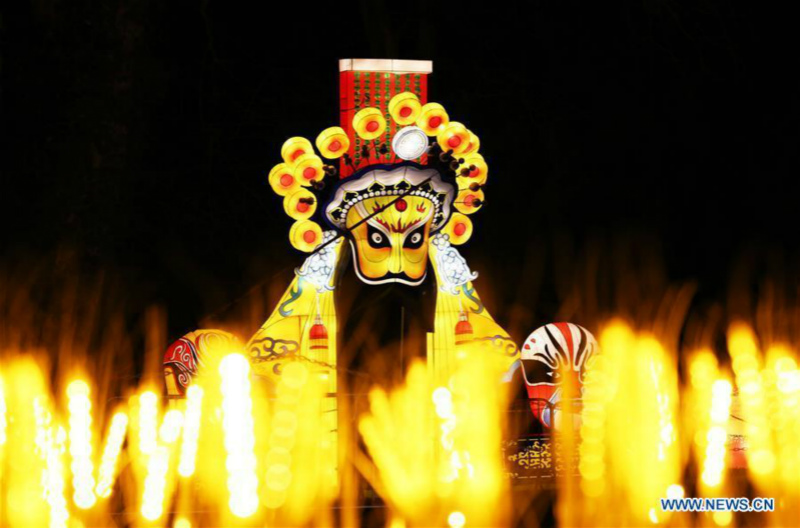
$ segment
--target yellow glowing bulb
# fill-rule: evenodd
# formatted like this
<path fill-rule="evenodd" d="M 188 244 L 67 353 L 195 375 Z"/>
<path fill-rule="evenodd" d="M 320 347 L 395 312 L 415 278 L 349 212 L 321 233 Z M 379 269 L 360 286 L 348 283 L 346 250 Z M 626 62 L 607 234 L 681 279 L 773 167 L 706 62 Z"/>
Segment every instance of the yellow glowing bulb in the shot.
<path fill-rule="evenodd" d="M 726 526 L 730 524 L 732 519 L 732 513 L 729 511 L 717 511 L 712 513 L 712 517 L 715 523 L 719 526 Z"/>
<path fill-rule="evenodd" d="M 165 415 L 161 426 L 159 430 L 159 438 L 166 444 L 171 444 L 175 442 L 180 434 L 183 423 L 183 414 L 180 410 L 174 409 L 170 409 Z"/>
<path fill-rule="evenodd" d="M 178 517 L 175 521 L 173 528 L 192 528 L 191 522 L 187 518 L 183 517 Z"/>
<path fill-rule="evenodd" d="M 453 511 L 448 517 L 448 525 L 453 528 L 460 528 L 464 526 L 466 522 L 465 516 L 462 512 L 458 511 Z"/>
<path fill-rule="evenodd" d="M 666 492 L 667 498 L 673 499 L 677 499 L 685 497 L 685 491 L 683 487 L 679 484 L 673 484 L 668 487 Z"/>

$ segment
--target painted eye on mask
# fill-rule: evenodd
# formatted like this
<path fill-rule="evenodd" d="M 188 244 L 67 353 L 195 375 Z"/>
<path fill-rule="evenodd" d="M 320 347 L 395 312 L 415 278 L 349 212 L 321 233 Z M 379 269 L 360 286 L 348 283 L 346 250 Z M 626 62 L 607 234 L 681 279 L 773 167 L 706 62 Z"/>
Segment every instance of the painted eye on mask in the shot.
<path fill-rule="evenodd" d="M 391 244 L 387 236 L 378 229 L 371 225 L 367 223 L 367 238 L 368 242 L 371 247 L 376 249 L 389 248 Z"/>
<path fill-rule="evenodd" d="M 424 226 L 407 236 L 404 242 L 404 248 L 409 249 L 416 249 L 422 246 L 424 239 Z"/>

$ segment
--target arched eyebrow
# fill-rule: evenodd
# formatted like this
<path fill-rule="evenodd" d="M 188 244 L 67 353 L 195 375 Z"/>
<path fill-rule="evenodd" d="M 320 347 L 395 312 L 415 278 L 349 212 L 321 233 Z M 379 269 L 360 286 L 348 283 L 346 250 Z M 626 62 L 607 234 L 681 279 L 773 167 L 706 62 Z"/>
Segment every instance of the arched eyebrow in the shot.
<path fill-rule="evenodd" d="M 424 218 L 417 218 L 406 224 L 402 224 L 400 219 L 398 219 L 397 224 L 393 225 L 387 222 L 380 217 L 376 217 L 375 220 L 377 222 L 386 229 L 392 232 L 397 233 L 405 233 L 415 226 L 419 224 Z"/>

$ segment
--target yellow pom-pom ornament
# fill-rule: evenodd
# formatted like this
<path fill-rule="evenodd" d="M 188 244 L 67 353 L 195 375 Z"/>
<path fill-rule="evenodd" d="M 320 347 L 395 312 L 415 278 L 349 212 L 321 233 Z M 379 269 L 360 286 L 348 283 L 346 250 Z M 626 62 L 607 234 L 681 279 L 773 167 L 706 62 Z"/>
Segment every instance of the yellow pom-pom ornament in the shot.
<path fill-rule="evenodd" d="M 436 136 L 443 128 L 449 124 L 449 116 L 442 105 L 435 103 L 427 103 L 422 108 L 415 124 L 424 131 L 429 136 Z"/>
<path fill-rule="evenodd" d="M 301 188 L 300 189 L 284 198 L 284 210 L 288 216 L 295 220 L 307 220 L 315 213 L 317 206 L 317 200 L 311 192 L 305 189 Z"/>
<path fill-rule="evenodd" d="M 302 137 L 294 137 L 285 141 L 281 149 L 281 155 L 284 161 L 289 164 L 293 163 L 301 156 L 305 154 L 313 154 L 313 148 L 310 141 Z"/>
<path fill-rule="evenodd" d="M 473 225 L 471 220 L 463 214 L 459 213 L 453 213 L 450 219 L 443 229 L 443 232 L 449 236 L 449 241 L 454 245 L 459 245 L 463 244 L 469 240 L 473 231 Z"/>
<path fill-rule="evenodd" d="M 343 156 L 350 148 L 350 141 L 344 130 L 340 127 L 330 127 L 321 132 L 316 139 L 316 145 L 322 156 L 328 159 L 337 159 Z"/>
<path fill-rule="evenodd" d="M 464 163 L 460 165 L 458 173 L 458 181 L 459 189 L 464 189 L 475 183 L 482 185 L 487 181 L 488 173 L 488 167 L 485 160 L 482 155 L 475 153 L 464 156 Z M 467 174 L 462 177 L 462 170 L 467 169 Z"/>
<path fill-rule="evenodd" d="M 273 167 L 269 174 L 268 179 L 271 187 L 275 193 L 281 196 L 285 196 L 294 192 L 300 188 L 300 182 L 293 176 L 293 168 L 291 165 L 284 163 L 279 163 Z"/>
<path fill-rule="evenodd" d="M 469 138 L 468 146 L 460 155 L 466 155 L 470 154 L 477 153 L 480 147 L 480 141 L 477 135 L 476 135 L 471 131 L 468 130 Z"/>
<path fill-rule="evenodd" d="M 297 158 L 293 167 L 293 177 L 298 180 L 300 185 L 306 187 L 310 186 L 313 182 L 322 180 L 325 175 L 321 158 L 313 154 L 304 154 Z"/>
<path fill-rule="evenodd" d="M 402 126 L 414 124 L 421 112 L 422 107 L 417 96 L 410 92 L 403 92 L 396 95 L 390 100 L 388 109 L 391 116 L 395 123 Z"/>
<path fill-rule="evenodd" d="M 437 142 L 443 152 L 452 151 L 457 155 L 463 154 L 470 144 L 470 133 L 463 124 L 456 122 L 451 122 L 437 133 Z"/>
<path fill-rule="evenodd" d="M 474 191 L 470 189 L 464 189 L 459 192 L 454 203 L 456 209 L 460 212 L 467 215 L 474 213 L 482 207 L 485 198 L 483 190 Z"/>
<path fill-rule="evenodd" d="M 380 110 L 376 108 L 371 107 L 363 109 L 356 113 L 353 119 L 353 126 L 355 131 L 359 137 L 365 140 L 372 140 L 376 139 L 382 135 L 386 128 L 386 121 Z"/>
<path fill-rule="evenodd" d="M 309 220 L 299 220 L 293 224 L 290 229 L 289 238 L 292 246 L 300 251 L 308 253 L 313 252 L 316 247 L 322 242 L 322 229 L 317 223 Z"/>

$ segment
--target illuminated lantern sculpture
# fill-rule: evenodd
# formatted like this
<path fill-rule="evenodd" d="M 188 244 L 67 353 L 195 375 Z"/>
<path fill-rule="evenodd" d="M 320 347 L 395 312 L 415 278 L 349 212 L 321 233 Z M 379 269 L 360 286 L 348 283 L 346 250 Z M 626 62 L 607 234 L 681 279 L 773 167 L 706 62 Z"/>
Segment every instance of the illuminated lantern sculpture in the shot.
<path fill-rule="evenodd" d="M 328 380 L 331 398 L 326 407 L 332 431 L 336 429 L 336 379 L 338 323 L 334 299 L 344 263 L 352 261 L 355 274 L 365 283 L 376 285 L 395 283 L 416 286 L 428 279 L 429 265 L 438 286 L 433 331 L 427 335 L 428 360 L 437 382 L 446 383 L 456 362 L 472 353 L 487 353 L 498 359 L 498 369 L 506 369 L 517 361 L 519 350 L 511 338 L 491 317 L 473 285 L 477 277 L 455 246 L 467 242 L 475 226 L 469 217 L 483 205 L 487 168 L 476 134 L 451 119 L 441 104 L 428 102 L 427 76 L 433 70 L 430 61 L 364 60 L 340 60 L 340 123 L 316 134 L 314 145 L 302 136 L 290 137 L 274 157 L 277 163 L 269 174 L 270 187 L 283 199 L 283 209 L 294 222 L 286 225 L 292 247 L 309 254 L 270 316 L 245 346 L 256 375 L 277 380 L 286 364 L 304 360 Z M 331 166 L 322 160 L 335 160 Z"/>
<path fill-rule="evenodd" d="M 548 428 L 559 425 L 561 409 L 565 406 L 570 406 L 569 412 L 575 412 L 574 406 L 579 405 L 584 383 L 584 374 L 598 352 L 598 345 L 593 335 L 581 326 L 570 323 L 553 323 L 540 327 L 528 336 L 521 349 L 520 362 L 533 416 Z M 567 402 L 562 400 L 562 384 L 566 381 L 571 382 L 576 389 L 577 401 Z M 566 374 L 574 377 L 568 381 L 561 378 Z"/>

